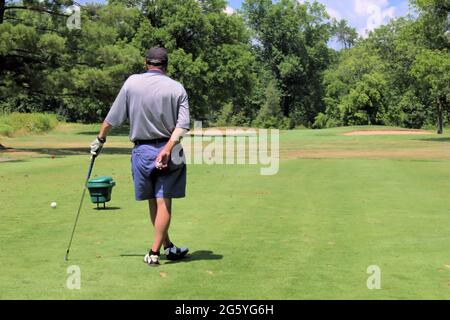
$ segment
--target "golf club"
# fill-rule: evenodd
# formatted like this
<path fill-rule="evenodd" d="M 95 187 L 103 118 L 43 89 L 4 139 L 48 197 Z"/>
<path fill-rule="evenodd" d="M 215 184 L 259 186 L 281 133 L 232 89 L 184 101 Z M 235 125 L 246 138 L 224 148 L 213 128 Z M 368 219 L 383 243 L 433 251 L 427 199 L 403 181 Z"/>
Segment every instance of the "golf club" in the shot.
<path fill-rule="evenodd" d="M 90 178 L 94 164 L 96 156 L 92 154 L 90 166 L 88 172 L 88 173 L 84 186 L 83 191 L 78 210 L 73 228 L 71 236 L 65 257 L 65 261 L 68 261 L 68 257 L 74 234 L 78 220 L 82 206 L 86 191 L 87 187 L 87 184 Z"/>

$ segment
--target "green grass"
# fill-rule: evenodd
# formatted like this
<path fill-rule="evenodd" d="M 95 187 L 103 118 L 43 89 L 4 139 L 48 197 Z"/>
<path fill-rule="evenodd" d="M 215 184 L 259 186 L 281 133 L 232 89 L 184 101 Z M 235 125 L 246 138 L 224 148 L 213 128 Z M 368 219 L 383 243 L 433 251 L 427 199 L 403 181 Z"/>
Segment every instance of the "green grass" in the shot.
<path fill-rule="evenodd" d="M 402 299 L 450 299 L 450 167 L 448 163 L 450 136 L 391 136 L 345 137 L 340 134 L 353 128 L 312 131 L 307 130 L 282 132 L 280 173 L 274 176 L 259 176 L 259 166 L 222 166 L 190 165 L 188 172 L 188 198 L 175 201 L 171 234 L 176 243 L 189 246 L 193 254 L 192 259 L 177 263 L 164 262 L 160 268 L 149 268 L 141 261 L 153 238 L 146 203 L 134 202 L 127 137 L 122 132 L 110 138 L 105 153 L 100 156 L 94 169 L 94 175 L 112 175 L 117 183 L 109 206 L 117 210 L 96 211 L 86 198 L 68 263 L 63 261 L 89 160 L 83 151 L 98 126 L 65 125 L 46 135 L 3 139 L 4 146 L 19 148 L 22 152 L 0 153 L 0 158 L 15 158 L 15 162 L 0 162 L 0 201 L 1 205 L 0 244 L 0 299 L 112 299 Z M 371 265 L 379 265 L 382 273 L 382 290 L 367 290 L 367 269 Z M 71 264 L 81 267 L 81 290 L 66 289 L 67 269 Z M 49 208 L 52 201 L 59 202 L 56 210 Z M 56 160 L 48 154 L 57 154 Z"/>
<path fill-rule="evenodd" d="M 0 136 L 5 136 L 10 137 L 20 135 L 24 135 L 45 133 L 53 129 L 57 126 L 58 122 L 56 115 L 52 114 L 32 113 L 33 114 L 17 113 L 9 113 L 5 114 L 0 114 Z"/>

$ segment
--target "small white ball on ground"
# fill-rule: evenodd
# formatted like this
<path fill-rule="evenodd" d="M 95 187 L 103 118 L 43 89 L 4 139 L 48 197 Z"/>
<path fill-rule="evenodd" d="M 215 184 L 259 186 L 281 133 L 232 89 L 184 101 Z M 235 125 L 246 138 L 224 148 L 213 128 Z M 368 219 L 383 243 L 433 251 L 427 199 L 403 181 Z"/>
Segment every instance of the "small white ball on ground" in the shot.
<path fill-rule="evenodd" d="M 52 202 L 51 205 L 52 208 L 55 209 L 57 205 L 57 203 L 56 202 Z"/>

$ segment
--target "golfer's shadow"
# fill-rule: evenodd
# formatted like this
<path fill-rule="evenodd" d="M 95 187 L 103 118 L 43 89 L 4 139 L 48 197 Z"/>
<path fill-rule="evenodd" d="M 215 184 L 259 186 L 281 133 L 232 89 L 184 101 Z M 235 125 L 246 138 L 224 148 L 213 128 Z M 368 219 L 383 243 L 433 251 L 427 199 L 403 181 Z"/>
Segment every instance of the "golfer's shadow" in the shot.
<path fill-rule="evenodd" d="M 93 208 L 91 209 L 99 212 L 106 211 L 112 211 L 121 210 L 121 207 L 111 207 L 105 206 L 107 207 L 100 206 L 100 207 L 96 208 L 98 207 L 91 207 Z"/>
<path fill-rule="evenodd" d="M 165 264 L 183 263 L 194 262 L 192 261 L 211 260 L 219 260 L 223 259 L 223 255 L 218 254 L 214 254 L 213 251 L 205 250 L 199 250 L 189 254 L 186 258 L 176 261 L 169 261 L 164 257 L 166 256 L 162 256 L 161 259 L 162 260 L 166 261 Z M 145 254 L 122 254 L 119 256 L 124 257 L 144 257 Z"/>
<path fill-rule="evenodd" d="M 176 261 L 170 261 L 168 260 L 163 256 L 161 260 L 166 260 L 165 264 L 184 263 L 196 261 L 207 260 L 219 260 L 223 259 L 223 255 L 218 254 L 214 254 L 212 251 L 204 250 L 200 250 L 194 252 L 190 254 L 184 259 Z"/>

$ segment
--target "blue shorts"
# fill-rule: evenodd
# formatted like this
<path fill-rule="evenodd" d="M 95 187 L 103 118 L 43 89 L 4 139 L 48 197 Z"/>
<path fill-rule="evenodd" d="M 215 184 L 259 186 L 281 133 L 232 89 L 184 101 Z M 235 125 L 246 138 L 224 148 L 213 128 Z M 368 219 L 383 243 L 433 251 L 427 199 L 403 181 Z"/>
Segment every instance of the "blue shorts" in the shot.
<path fill-rule="evenodd" d="M 176 165 L 171 161 L 167 169 L 161 171 L 156 168 L 156 158 L 165 145 L 165 142 L 151 145 L 141 145 L 134 147 L 131 158 L 132 168 L 132 173 L 135 189 L 135 196 L 137 201 L 141 201 L 158 198 L 184 198 L 186 186 L 186 164 Z"/>

